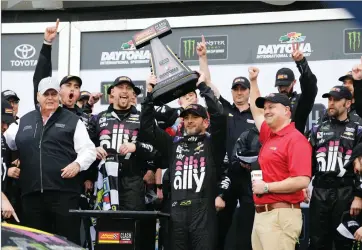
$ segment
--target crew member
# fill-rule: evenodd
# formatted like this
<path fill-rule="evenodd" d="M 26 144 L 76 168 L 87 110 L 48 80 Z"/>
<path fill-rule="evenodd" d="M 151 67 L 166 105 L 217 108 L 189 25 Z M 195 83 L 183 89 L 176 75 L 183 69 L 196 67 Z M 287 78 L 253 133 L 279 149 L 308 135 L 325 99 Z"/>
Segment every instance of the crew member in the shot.
<path fill-rule="evenodd" d="M 17 121 L 20 118 L 18 117 L 17 116 L 19 108 L 19 105 L 20 99 L 14 91 L 10 90 L 4 90 L 2 93 L 2 95 L 11 105 L 14 111 L 14 116 Z"/>
<path fill-rule="evenodd" d="M 310 207 L 310 249 L 332 249 L 333 241 L 336 249 L 352 249 L 352 241 L 346 239 L 337 233 L 336 229 L 340 223 L 341 216 L 346 210 L 350 210 L 351 216 L 357 216 L 360 212 L 362 208 L 362 191 L 360 187 L 360 183 L 354 181 L 358 178 L 351 167 L 346 169 L 346 167 L 357 144 L 362 142 L 362 125 L 351 119 L 348 110 L 351 106 L 352 94 L 345 86 L 335 86 L 327 93 L 321 97 L 328 98 L 328 119 L 326 119 L 320 124 L 313 126 L 310 135 L 310 141 L 313 148 L 314 158 L 314 165 L 313 172 L 315 177 L 313 180 L 313 189 Z"/>
<path fill-rule="evenodd" d="M 299 48 L 299 43 L 292 44 L 293 51 L 292 52 L 292 58 L 295 62 L 298 69 L 301 74 L 299 80 L 302 93 L 300 94 L 293 90 L 296 83 L 294 74 L 292 70 L 288 68 L 283 68 L 277 71 L 276 78 L 275 87 L 277 87 L 279 92 L 287 95 L 291 101 L 291 110 L 292 114 L 291 118 L 294 123 L 295 121 L 295 127 L 302 133 L 304 133 L 308 117 L 313 108 L 314 102 L 318 91 L 317 84 L 317 78 L 312 72 L 305 57 L 304 57 L 303 53 Z"/>
<path fill-rule="evenodd" d="M 5 194 L 8 190 L 8 169 L 11 163 L 11 152 L 9 148 L 3 135 L 4 132 L 8 129 L 9 125 L 15 122 L 13 106 L 4 98 L 6 97 L 2 95 L 1 102 L 1 160 L 1 175 L 0 173 L 1 179 L 1 201 L 2 199 L 1 206 L 2 218 L 9 219 L 13 216 L 16 221 L 20 222 L 11 203 L 8 198 Z M 13 174 L 20 174 L 20 169 Z"/>

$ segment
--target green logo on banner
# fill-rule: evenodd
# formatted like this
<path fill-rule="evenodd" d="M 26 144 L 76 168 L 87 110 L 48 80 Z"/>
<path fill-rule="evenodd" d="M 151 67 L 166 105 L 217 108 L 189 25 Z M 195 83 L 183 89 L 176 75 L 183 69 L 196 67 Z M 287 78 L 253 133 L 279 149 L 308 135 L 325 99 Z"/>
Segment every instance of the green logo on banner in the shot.
<path fill-rule="evenodd" d="M 186 39 L 188 40 L 183 40 L 184 50 L 184 55 L 185 59 L 191 59 L 195 56 L 196 46 L 196 40 L 192 39 Z"/>
<path fill-rule="evenodd" d="M 356 51 L 357 48 L 357 51 L 360 47 L 361 45 L 361 32 L 352 31 L 354 32 L 349 32 L 347 33 L 349 38 L 349 46 L 350 50 Z"/>
<path fill-rule="evenodd" d="M 350 30 L 345 30 L 345 54 L 357 54 L 362 53 L 361 38 L 362 29 L 348 29 Z"/>
<path fill-rule="evenodd" d="M 106 105 L 110 104 L 109 103 L 109 95 L 107 93 L 108 88 L 113 84 L 110 82 L 101 82 L 101 89 L 100 91 L 103 95 L 101 99 L 101 104 Z"/>

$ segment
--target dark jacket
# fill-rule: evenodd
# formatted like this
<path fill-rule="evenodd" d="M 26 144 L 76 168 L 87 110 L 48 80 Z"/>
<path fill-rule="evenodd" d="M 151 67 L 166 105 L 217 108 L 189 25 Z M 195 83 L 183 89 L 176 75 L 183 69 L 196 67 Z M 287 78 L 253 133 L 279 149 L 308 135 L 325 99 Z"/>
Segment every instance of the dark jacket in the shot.
<path fill-rule="evenodd" d="M 3 135 L 1 135 L 1 187 L 2 192 L 3 192 L 6 194 L 8 190 L 7 190 L 9 179 L 7 172 L 11 165 L 11 151 L 6 143 L 6 141 Z"/>
<path fill-rule="evenodd" d="M 205 198 L 212 202 L 217 195 L 222 195 L 223 190 L 223 181 L 221 180 L 221 185 L 217 185 L 217 180 L 220 180 L 221 172 L 221 167 L 225 153 L 224 143 L 226 122 L 222 112 L 222 107 L 215 97 L 213 92 L 204 82 L 199 85 L 200 95 L 205 98 L 210 118 L 210 134 L 197 135 L 193 136 L 181 136 L 172 137 L 156 125 L 155 121 L 154 106 L 152 100 L 152 95 L 148 93 L 148 95 L 142 105 L 141 118 L 141 129 L 144 133 L 145 138 L 152 143 L 167 161 L 170 176 L 171 188 L 171 199 L 174 201 L 179 201 L 187 199 L 194 199 Z M 192 171 L 192 180 L 189 173 L 189 178 L 185 178 L 185 173 L 187 177 L 187 172 L 181 164 L 186 164 L 190 167 L 189 172 Z M 182 176 L 181 172 L 184 172 Z"/>
<path fill-rule="evenodd" d="M 362 126 L 359 124 L 349 119 L 342 121 L 331 118 L 324 121 L 320 124 L 314 125 L 311 131 L 309 138 L 311 144 L 313 148 L 313 174 L 315 177 L 313 181 L 314 186 L 322 188 L 331 188 L 327 185 L 338 185 L 338 183 L 346 183 L 346 185 L 353 185 L 349 183 L 354 183 L 356 196 L 362 197 L 362 192 L 359 181 L 353 169 L 353 160 L 358 156 L 361 156 L 362 130 Z"/>
<path fill-rule="evenodd" d="M 353 108 L 358 116 L 361 117 L 362 117 L 362 80 L 355 80 L 353 81 L 354 93 L 354 100 L 355 98 L 354 108 Z"/>
<path fill-rule="evenodd" d="M 80 192 L 79 175 L 73 178 L 65 179 L 61 178 L 61 170 L 76 159 L 77 155 L 74 149 L 74 134 L 79 118 L 72 113 L 59 107 L 49 119 L 44 127 L 40 112 L 36 110 L 29 112 L 22 117 L 19 122 L 19 128 L 15 140 L 19 153 L 19 157 L 21 164 L 21 168 L 20 183 L 22 191 L 22 195 L 38 191 L 51 190 L 75 192 Z"/>
<path fill-rule="evenodd" d="M 136 142 L 136 152 L 134 153 L 119 157 L 121 162 L 120 169 L 122 175 L 133 176 L 143 176 L 143 175 L 147 169 L 144 168 L 146 160 L 153 160 L 157 151 L 152 147 L 153 146 L 142 142 L 140 135 L 140 121 L 139 119 L 140 115 L 138 110 L 133 105 L 127 114 L 121 119 L 118 116 L 115 112 L 111 104 L 108 109 L 92 117 L 89 124 L 89 134 L 91 139 L 98 148 L 100 146 L 106 149 L 112 148 L 118 152 L 121 145 L 125 142 Z"/>
<path fill-rule="evenodd" d="M 296 63 L 298 69 L 301 75 L 299 79 L 301 90 L 301 94 L 297 94 L 294 92 L 290 98 L 292 105 L 292 119 L 295 123 L 295 127 L 303 134 L 304 134 L 307 121 L 309 115 L 312 110 L 318 90 L 317 83 L 317 79 L 311 70 L 305 57 L 302 61 Z"/>

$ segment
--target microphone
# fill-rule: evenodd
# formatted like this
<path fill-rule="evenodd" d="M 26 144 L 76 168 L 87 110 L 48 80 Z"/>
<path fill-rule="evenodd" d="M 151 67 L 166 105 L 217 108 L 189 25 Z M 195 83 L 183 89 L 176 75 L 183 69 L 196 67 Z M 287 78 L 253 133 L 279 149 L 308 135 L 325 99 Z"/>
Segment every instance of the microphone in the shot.
<path fill-rule="evenodd" d="M 251 164 L 251 178 L 252 182 L 258 180 L 263 180 L 263 176 L 262 171 L 260 168 L 260 166 L 258 162 L 259 161 L 256 161 Z M 255 195 L 259 198 L 262 197 L 262 194 L 257 194 Z"/>

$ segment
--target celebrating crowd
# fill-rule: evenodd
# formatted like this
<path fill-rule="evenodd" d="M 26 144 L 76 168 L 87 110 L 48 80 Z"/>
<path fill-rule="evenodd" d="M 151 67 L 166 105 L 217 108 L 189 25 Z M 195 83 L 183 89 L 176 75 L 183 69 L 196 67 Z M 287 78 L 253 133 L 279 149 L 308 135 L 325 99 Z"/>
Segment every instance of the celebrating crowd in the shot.
<path fill-rule="evenodd" d="M 137 110 L 137 97 L 141 92 L 127 76 L 118 76 L 108 90 L 110 107 L 96 115 L 92 110 L 103 94 L 82 91 L 82 79 L 77 76 L 65 76 L 59 84 L 52 76 L 51 49 L 56 36 L 59 20 L 55 26 L 47 28 L 33 79 L 34 89 L 34 110 L 18 118 L 17 111 L 21 100 L 13 90 L 2 91 L 2 219 L 60 235 L 77 244 L 81 244 L 80 231 L 85 230 L 88 237 L 84 245 L 91 249 L 97 224 L 95 219 L 81 227 L 81 218 L 69 213 L 70 209 L 121 210 L 141 211 L 157 209 L 171 214 L 170 219 L 160 219 L 159 249 L 172 250 L 225 249 L 227 234 L 234 219 L 236 227 L 236 249 L 273 250 L 288 250 L 297 248 L 302 228 L 301 202 L 309 202 L 310 238 L 309 249 L 351 249 L 354 242 L 337 231 L 342 219 L 362 223 L 362 188 L 360 174 L 362 170 L 362 73 L 362 62 L 356 65 L 321 97 L 328 99 L 328 108 L 318 122 L 307 132 L 305 127 L 318 91 L 317 80 L 298 45 L 294 43 L 291 59 L 295 61 L 300 77 L 298 81 L 290 68 L 282 68 L 276 72 L 275 83 L 276 91 L 264 97 L 260 96 L 258 78 L 259 68 L 249 67 L 249 76 L 236 76 L 231 84 L 232 102 L 223 98 L 212 80 L 208 65 L 206 43 L 203 37 L 196 50 L 199 57 L 199 78 L 194 90 L 178 99 L 179 108 L 166 106 L 154 107 L 152 92 L 157 83 L 157 77 L 151 74 L 146 81 L 147 93 L 141 105 L 141 111 Z M 155 249 L 153 223 L 141 221 L 141 250 Z M 362 227 L 356 227 L 351 233 L 357 241 L 362 241 Z M 198 103 L 200 97 L 205 98 L 206 108 Z M 295 84 L 300 84 L 301 94 L 294 91 Z M 238 203 L 239 213 L 233 215 Z M 313 187 L 311 195 L 309 187 L 311 180 Z"/>

